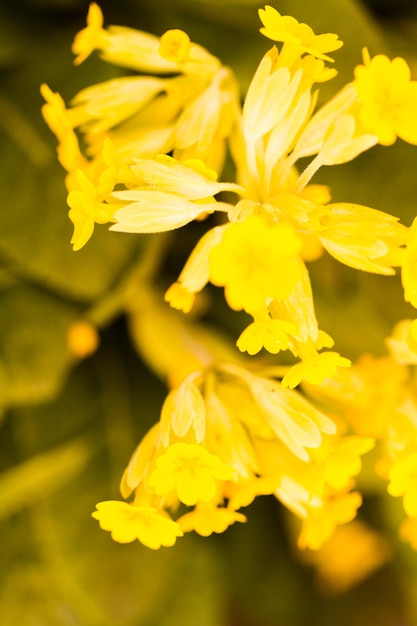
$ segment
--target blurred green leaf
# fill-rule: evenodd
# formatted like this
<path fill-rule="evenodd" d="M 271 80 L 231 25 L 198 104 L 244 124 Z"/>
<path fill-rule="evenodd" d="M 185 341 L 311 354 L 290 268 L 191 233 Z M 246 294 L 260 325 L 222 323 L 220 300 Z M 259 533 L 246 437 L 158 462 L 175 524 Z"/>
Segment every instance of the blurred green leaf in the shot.
<path fill-rule="evenodd" d="M 48 498 L 51 494 L 80 473 L 91 455 L 90 449 L 83 440 L 75 440 L 66 443 L 50 451 L 38 454 L 0 474 L 0 492 L 1 496 L 0 521 L 33 504 L 40 500 Z"/>
<path fill-rule="evenodd" d="M 1 327 L 7 330 L 0 335 L 0 372 L 3 404 L 26 404 L 40 401 L 52 396 L 60 389 L 68 369 L 73 364 L 73 358 L 67 349 L 67 334 L 69 325 L 76 317 L 76 308 L 35 286 L 19 284 L 2 291 L 0 313 Z"/>

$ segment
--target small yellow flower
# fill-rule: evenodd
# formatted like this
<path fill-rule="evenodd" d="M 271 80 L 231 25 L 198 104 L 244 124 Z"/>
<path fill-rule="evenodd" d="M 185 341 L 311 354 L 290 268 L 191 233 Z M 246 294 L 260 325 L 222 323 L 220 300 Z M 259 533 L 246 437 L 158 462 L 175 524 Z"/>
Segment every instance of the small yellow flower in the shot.
<path fill-rule="evenodd" d="M 231 309 L 238 310 L 255 311 L 263 308 L 269 299 L 287 297 L 300 279 L 302 262 L 297 256 L 301 248 L 301 242 L 291 226 L 282 224 L 271 224 L 259 216 L 254 215 L 241 222 L 232 223 L 225 229 L 222 240 L 210 253 L 210 280 L 215 286 L 224 286 L 226 299 Z"/>
<path fill-rule="evenodd" d="M 164 297 L 165 301 L 169 303 L 172 308 L 182 311 L 184 313 L 189 313 L 193 307 L 195 300 L 195 294 L 187 290 L 183 284 L 179 281 L 177 281 L 171 285 L 166 292 Z"/>
<path fill-rule="evenodd" d="M 189 532 L 193 530 L 203 537 L 207 537 L 213 533 L 222 533 L 231 525 L 236 522 L 246 522 L 246 516 L 231 509 L 222 507 L 217 507 L 210 503 L 200 502 L 193 511 L 185 514 L 176 521 L 183 532 Z"/>
<path fill-rule="evenodd" d="M 96 187 L 87 177 L 82 170 L 75 171 L 75 178 L 78 184 L 78 188 L 71 191 L 68 196 L 67 201 L 70 208 L 69 216 L 74 225 L 74 232 L 71 241 L 74 251 L 81 249 L 89 239 L 93 233 L 95 223 L 103 224 L 113 220 L 114 205 L 108 204 L 103 202 L 98 199 L 98 191 Z"/>
<path fill-rule="evenodd" d="M 177 538 L 183 535 L 179 525 L 168 517 L 165 513 L 158 512 L 155 508 L 147 506 L 138 506 L 118 501 L 106 501 L 97 504 L 97 511 L 93 512 L 92 516 L 99 521 L 100 527 L 104 530 L 110 531 L 113 539 L 120 543 L 129 543 L 138 540 L 148 548 L 156 550 L 163 546 L 169 547 L 174 545 Z"/>
<path fill-rule="evenodd" d="M 74 40 L 72 48 L 73 53 L 77 55 L 74 61 L 76 65 L 81 64 L 95 49 L 99 48 L 105 34 L 103 30 L 103 15 L 99 6 L 94 2 L 90 4 L 87 19 L 87 26 L 77 34 Z"/>
<path fill-rule="evenodd" d="M 284 377 L 282 381 L 282 386 L 292 389 L 298 385 L 303 380 L 313 384 L 320 384 L 327 378 L 333 376 L 336 372 L 338 367 L 350 367 L 351 361 L 335 352 L 328 351 L 305 358 L 302 362 L 295 364 Z"/>
<path fill-rule="evenodd" d="M 331 452 L 326 460 L 324 469 L 326 483 L 336 490 L 341 490 L 349 488 L 351 482 L 351 478 L 358 475 L 362 468 L 361 456 L 372 449 L 375 444 L 375 440 L 368 437 L 348 436 L 343 438 L 338 442 L 333 444 Z"/>
<path fill-rule="evenodd" d="M 222 463 L 217 455 L 209 453 L 202 445 L 182 443 L 176 443 L 168 447 L 167 452 L 159 457 L 156 462 L 156 468 L 149 477 L 148 483 L 157 495 L 168 495 L 175 490 L 180 501 L 189 506 L 195 505 L 199 501 L 210 501 L 216 496 L 217 481 L 234 480 L 236 472 L 233 468 Z"/>
<path fill-rule="evenodd" d="M 358 491 L 337 496 L 324 503 L 323 506 L 315 508 L 310 507 L 309 515 L 303 522 L 302 528 L 298 540 L 298 545 L 300 549 L 309 548 L 312 550 L 320 549 L 332 536 L 338 526 L 352 521 L 355 517 L 358 509 L 362 503 L 362 498 Z"/>
<path fill-rule="evenodd" d="M 314 31 L 307 24 L 299 23 L 293 16 L 282 16 L 277 10 L 267 4 L 264 9 L 259 9 L 259 16 L 263 24 L 263 28 L 259 29 L 261 33 L 274 41 L 288 43 L 300 50 L 321 59 L 332 62 L 334 60 L 324 53 L 338 50 L 344 43 L 339 40 L 337 35 L 331 33 L 320 35 L 315 35 Z"/>
<path fill-rule="evenodd" d="M 354 84 L 360 101 L 360 107 L 359 114 L 361 122 L 366 129 L 377 136 L 379 142 L 383 145 L 392 145 L 396 140 L 397 136 L 410 143 L 417 144 L 417 121 L 415 113 L 417 105 L 417 81 L 412 81 L 409 66 L 403 58 L 398 57 L 391 60 L 384 55 L 378 55 L 371 59 L 368 51 L 364 48 L 363 53 L 364 64 L 356 67 Z"/>
<path fill-rule="evenodd" d="M 292 324 L 284 320 L 279 320 L 269 319 L 265 321 L 256 321 L 249 325 L 242 333 L 237 341 L 237 347 L 243 352 L 247 352 L 251 355 L 257 354 L 263 347 L 272 354 L 276 354 L 282 350 L 287 350 L 291 341 L 292 336 L 297 335 L 297 328 Z"/>

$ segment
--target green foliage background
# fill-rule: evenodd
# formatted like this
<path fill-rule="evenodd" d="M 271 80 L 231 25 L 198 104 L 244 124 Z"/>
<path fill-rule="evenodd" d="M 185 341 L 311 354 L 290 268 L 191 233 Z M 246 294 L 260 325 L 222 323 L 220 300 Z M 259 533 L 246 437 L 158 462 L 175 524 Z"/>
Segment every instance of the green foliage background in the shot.
<path fill-rule="evenodd" d="M 153 237 L 110 233 L 102 226 L 83 250 L 73 254 L 69 243 L 72 228 L 68 220 L 63 172 L 56 162 L 54 139 L 41 118 L 39 86 L 45 81 L 68 101 L 81 88 L 119 73 L 95 57 L 74 69 L 70 47 L 75 32 L 84 26 L 88 3 L 81 0 L 17 0 L 0 8 L 0 187 L 3 199 L 0 214 L 0 501 L 0 626 L 315 626 L 414 626 L 417 622 L 417 554 L 396 542 L 397 503 L 370 490 L 361 514 L 391 539 L 396 551 L 392 562 L 361 585 L 342 595 L 326 596 L 316 585 L 313 571 L 300 563 L 292 547 L 286 514 L 274 499 L 262 498 L 248 509 L 248 522 L 208 539 L 188 535 L 174 548 L 152 552 L 138 544 L 116 545 L 90 516 L 98 500 L 118 498 L 118 481 L 138 440 L 158 418 L 165 390 L 135 352 L 123 311 L 127 287 L 141 269 Z M 234 69 L 245 92 L 255 68 L 270 44 L 258 34 L 257 2 L 253 0 L 107 0 L 101 3 L 106 23 L 128 25 L 160 35 L 168 28 L 181 28 Z M 365 44 L 372 53 L 404 54 L 417 78 L 417 9 L 413 0 L 370 0 L 366 3 L 353 0 L 278 0 L 272 6 L 309 24 L 318 32 L 337 32 L 346 45 L 337 54 L 338 77 L 322 89 L 323 98 L 350 79 Z M 338 351 L 354 358 L 364 352 L 384 353 L 383 339 L 396 320 L 414 314 L 403 302 L 398 278 L 382 278 L 348 270 L 326 259 L 310 265 L 321 326 L 335 337 Z M 365 204 L 398 215 L 408 226 L 417 212 L 417 149 L 398 142 L 392 149 L 375 149 L 346 166 L 326 169 L 319 178 L 332 186 L 334 198 Z M 88 315 L 101 327 L 101 344 L 96 354 L 82 363 L 76 362 L 67 349 L 66 334 L 72 321 Z M 240 319 L 227 312 L 219 301 L 211 319 L 236 334 Z M 170 244 L 174 260 L 194 236 L 191 228 L 174 236 Z"/>

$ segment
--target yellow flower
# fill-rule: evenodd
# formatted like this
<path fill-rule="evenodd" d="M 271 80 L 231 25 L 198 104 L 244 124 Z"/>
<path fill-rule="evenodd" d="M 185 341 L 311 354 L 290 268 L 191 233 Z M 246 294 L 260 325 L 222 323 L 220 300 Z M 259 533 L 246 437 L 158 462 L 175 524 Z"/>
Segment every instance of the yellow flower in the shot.
<path fill-rule="evenodd" d="M 287 297 L 300 279 L 302 262 L 297 256 L 302 244 L 292 228 L 288 225 L 280 224 L 272 225 L 260 216 L 254 215 L 243 221 L 230 224 L 225 230 L 221 242 L 210 251 L 210 281 L 217 286 L 224 286 L 226 300 L 231 308 L 237 310 L 243 309 L 251 312 L 263 307 L 269 299 Z"/>
<path fill-rule="evenodd" d="M 46 102 L 41 109 L 43 117 L 51 130 L 60 142 L 57 149 L 59 162 L 65 170 L 70 171 L 87 166 L 87 161 L 81 152 L 78 139 L 73 129 L 74 124 L 78 123 L 71 110 L 67 109 L 62 98 L 58 93 L 54 93 L 45 83 L 41 87 L 41 93 Z"/>
<path fill-rule="evenodd" d="M 265 321 L 255 321 L 246 328 L 239 337 L 237 341 L 237 347 L 243 352 L 247 352 L 251 355 L 257 354 L 263 347 L 272 354 L 276 354 L 282 350 L 287 350 L 290 344 L 292 336 L 297 335 L 297 328 L 292 324 L 284 320 L 279 320 L 269 319 Z"/>
<path fill-rule="evenodd" d="M 294 17 L 288 16 L 282 16 L 277 10 L 267 4 L 264 9 L 259 9 L 259 16 L 264 26 L 259 31 L 271 40 L 290 44 L 300 50 L 324 60 L 334 61 L 324 53 L 338 50 L 343 44 L 335 34 L 315 35 L 313 30 L 306 24 L 298 22 Z"/>
<path fill-rule="evenodd" d="M 389 473 L 389 477 L 388 492 L 393 496 L 398 497 L 402 496 L 405 513 L 411 517 L 417 517 L 417 451 L 412 454 L 407 454 L 402 458 L 395 462 Z"/>
<path fill-rule="evenodd" d="M 410 68 L 403 58 L 398 57 L 391 60 L 384 55 L 378 55 L 371 59 L 368 51 L 363 49 L 363 65 L 356 66 L 354 83 L 360 102 L 359 116 L 362 124 L 370 132 L 377 135 L 379 143 L 383 145 L 392 145 L 396 140 L 397 136 L 410 143 L 417 144 L 417 122 L 415 114 L 417 103 L 417 82 L 410 79 Z"/>
<path fill-rule="evenodd" d="M 75 64 L 80 64 L 96 49 L 100 47 L 105 39 L 105 34 L 103 30 L 103 15 L 99 6 L 94 2 L 90 4 L 87 17 L 87 26 L 77 34 L 74 40 L 72 48 L 73 53 L 77 55 L 74 61 Z"/>
<path fill-rule="evenodd" d="M 97 188 L 87 177 L 82 170 L 77 170 L 74 175 L 79 188 L 73 189 L 68 195 L 67 202 L 70 208 L 69 216 L 74 225 L 74 232 L 71 241 L 74 251 L 76 251 L 83 247 L 93 233 L 95 223 L 103 224 L 113 220 L 114 205 L 100 201 Z"/>
<path fill-rule="evenodd" d="M 293 366 L 285 376 L 282 381 L 282 386 L 291 388 L 292 389 L 298 385 L 303 380 L 313 384 L 319 384 L 329 377 L 333 376 L 336 372 L 338 367 L 350 367 L 351 361 L 335 352 L 328 351 L 305 358 L 299 363 Z"/>
<path fill-rule="evenodd" d="M 123 502 L 115 501 L 106 501 L 97 504 L 97 510 L 91 515 L 99 521 L 100 527 L 104 530 L 110 531 L 113 539 L 121 543 L 129 543 L 138 540 L 147 547 L 154 550 L 158 549 L 162 546 L 173 546 L 177 538 L 183 535 L 179 525 L 168 517 L 165 513 L 158 512 L 155 508 L 147 506 L 137 506 Z"/>
<path fill-rule="evenodd" d="M 343 438 L 338 442 L 332 444 L 332 448 L 330 453 L 326 460 L 324 469 L 326 483 L 336 490 L 341 490 L 349 488 L 351 482 L 351 478 L 358 475 L 362 468 L 362 464 L 360 456 L 371 450 L 375 444 L 375 440 L 368 437 L 348 436 Z"/>
<path fill-rule="evenodd" d="M 216 497 L 217 481 L 233 480 L 236 473 L 233 468 L 222 463 L 217 455 L 209 453 L 202 445 L 182 443 L 171 444 L 166 453 L 159 456 L 156 462 L 156 468 L 149 477 L 148 483 L 157 495 L 168 495 L 175 490 L 180 501 L 189 506 L 195 505 L 199 501 L 209 501 Z"/>
<path fill-rule="evenodd" d="M 353 492 L 334 497 L 323 504 L 323 506 L 315 508 L 310 507 L 309 514 L 303 522 L 301 531 L 298 540 L 298 545 L 300 549 L 309 548 L 312 550 L 320 549 L 332 536 L 338 526 L 350 522 L 355 518 L 357 510 L 362 505 L 362 496 L 357 492 Z"/>
<path fill-rule="evenodd" d="M 389 560 L 392 554 L 391 546 L 385 538 L 362 522 L 356 520 L 351 523 L 337 528 L 335 533 L 326 544 L 316 551 L 302 551 L 301 556 L 302 560 L 314 566 L 316 570 L 319 582 L 327 591 L 341 593 L 360 583 Z"/>
<path fill-rule="evenodd" d="M 228 508 L 214 506 L 210 503 L 199 502 L 193 511 L 185 514 L 176 521 L 183 532 L 190 532 L 192 529 L 202 536 L 207 537 L 213 533 L 222 533 L 231 525 L 236 522 L 245 522 L 246 518 L 244 515 Z"/>

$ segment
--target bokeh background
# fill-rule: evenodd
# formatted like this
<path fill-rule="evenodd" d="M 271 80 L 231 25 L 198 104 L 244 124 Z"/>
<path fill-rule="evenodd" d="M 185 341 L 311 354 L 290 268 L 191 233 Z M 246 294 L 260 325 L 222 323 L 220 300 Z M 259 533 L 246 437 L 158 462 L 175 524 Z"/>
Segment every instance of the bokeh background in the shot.
<path fill-rule="evenodd" d="M 118 498 L 118 483 L 128 459 L 143 434 L 157 420 L 166 389 L 138 354 L 122 304 L 126 282 L 138 269 L 152 237 L 111 233 L 101 226 L 84 249 L 74 254 L 69 243 L 73 226 L 68 221 L 63 172 L 56 161 L 55 139 L 42 120 L 39 87 L 44 81 L 68 102 L 81 87 L 127 73 L 105 64 L 95 55 L 75 69 L 70 48 L 74 34 L 84 26 L 88 3 L 83 0 L 16 0 L 0 5 L 0 406 L 0 626 L 360 626 L 415 626 L 417 622 L 417 554 L 396 539 L 399 503 L 370 486 L 360 516 L 383 533 L 392 546 L 392 558 L 368 579 L 341 593 L 332 592 L 318 583 L 315 571 L 298 557 L 287 514 L 274 498 L 260 498 L 247 509 L 248 523 L 231 527 L 224 535 L 204 539 L 194 535 L 185 536 L 174 548 L 153 552 L 138 544 L 118 545 L 90 516 L 98 501 Z M 169 28 L 181 28 L 235 70 L 244 95 L 254 70 L 271 43 L 258 34 L 257 0 L 106 0 L 100 3 L 106 23 L 130 26 L 159 35 Z M 339 76 L 320 90 L 323 99 L 351 79 L 354 66 L 361 62 L 361 48 L 406 57 L 417 79 L 417 7 L 414 0 L 270 0 L 275 8 L 310 24 L 316 32 L 336 32 L 346 44 L 336 55 Z M 320 325 L 335 337 L 338 351 L 353 359 L 365 352 L 384 354 L 384 338 L 397 320 L 414 314 L 403 302 L 399 279 L 373 276 L 350 270 L 324 259 L 310 265 Z M 334 199 L 356 202 L 390 212 L 409 225 L 417 212 L 417 148 L 398 141 L 391 149 L 375 148 L 347 166 L 328 168 L 317 178 L 331 185 Z M 100 344 L 95 354 L 85 360 L 75 359 L 68 347 L 68 328 L 83 316 L 94 320 L 100 328 Z M 173 278 L 199 233 L 196 224 L 173 236 L 160 274 L 161 288 Z M 209 319 L 235 338 L 242 322 L 214 295 Z"/>

